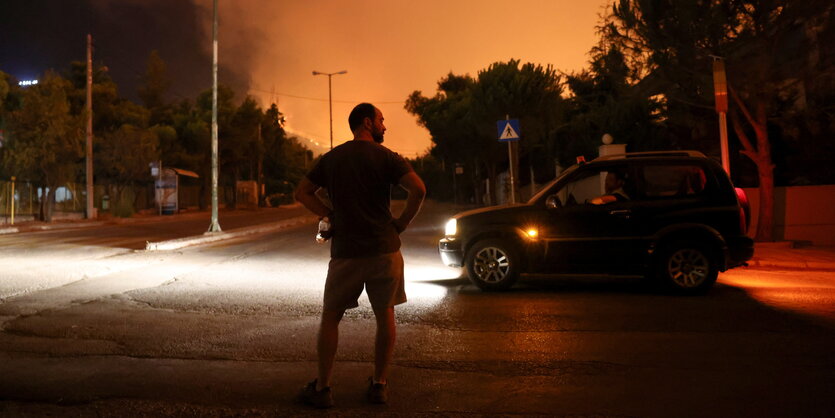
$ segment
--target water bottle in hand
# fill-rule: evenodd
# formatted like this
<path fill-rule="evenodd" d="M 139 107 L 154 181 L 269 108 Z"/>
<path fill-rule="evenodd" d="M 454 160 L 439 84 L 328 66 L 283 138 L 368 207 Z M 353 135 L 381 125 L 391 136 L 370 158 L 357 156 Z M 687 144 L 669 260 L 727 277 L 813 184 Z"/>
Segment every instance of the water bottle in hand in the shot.
<path fill-rule="evenodd" d="M 318 244 L 322 244 L 331 238 L 332 234 L 330 221 L 327 217 L 323 217 L 319 222 L 318 227 L 318 232 L 316 236 L 316 241 Z"/>

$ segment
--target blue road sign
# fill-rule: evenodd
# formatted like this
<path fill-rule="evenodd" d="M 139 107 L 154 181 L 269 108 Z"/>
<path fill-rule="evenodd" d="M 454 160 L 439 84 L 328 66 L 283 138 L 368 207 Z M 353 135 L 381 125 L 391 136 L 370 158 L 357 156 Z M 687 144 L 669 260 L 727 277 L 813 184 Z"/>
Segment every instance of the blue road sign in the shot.
<path fill-rule="evenodd" d="M 519 141 L 521 132 L 519 123 L 518 119 L 509 119 L 497 121 L 497 134 L 499 142 Z"/>

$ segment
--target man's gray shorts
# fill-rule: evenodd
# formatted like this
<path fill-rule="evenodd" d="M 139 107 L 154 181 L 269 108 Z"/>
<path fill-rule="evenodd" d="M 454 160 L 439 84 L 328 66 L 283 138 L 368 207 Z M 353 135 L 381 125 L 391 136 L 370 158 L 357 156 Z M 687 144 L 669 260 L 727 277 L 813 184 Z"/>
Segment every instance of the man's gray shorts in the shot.
<path fill-rule="evenodd" d="M 387 308 L 406 302 L 404 279 L 404 264 L 402 254 L 398 252 L 363 258 L 334 258 L 330 260 L 324 293 L 324 311 L 338 311 L 358 307 L 358 300 L 364 287 L 374 310 Z"/>

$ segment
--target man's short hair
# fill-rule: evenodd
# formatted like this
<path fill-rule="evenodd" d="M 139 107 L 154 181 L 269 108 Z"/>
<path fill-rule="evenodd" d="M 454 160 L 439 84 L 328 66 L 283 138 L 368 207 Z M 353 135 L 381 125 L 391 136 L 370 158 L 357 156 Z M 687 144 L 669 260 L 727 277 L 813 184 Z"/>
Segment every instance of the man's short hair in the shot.
<path fill-rule="evenodd" d="M 628 176 L 627 172 L 625 169 L 621 168 L 617 168 L 609 171 L 609 173 L 613 174 L 615 177 L 622 181 L 626 181 Z"/>
<path fill-rule="evenodd" d="M 373 121 L 376 116 L 376 107 L 369 103 L 360 103 L 354 107 L 349 116 L 348 120 L 351 131 L 354 132 L 363 122 L 365 118 L 369 118 Z"/>

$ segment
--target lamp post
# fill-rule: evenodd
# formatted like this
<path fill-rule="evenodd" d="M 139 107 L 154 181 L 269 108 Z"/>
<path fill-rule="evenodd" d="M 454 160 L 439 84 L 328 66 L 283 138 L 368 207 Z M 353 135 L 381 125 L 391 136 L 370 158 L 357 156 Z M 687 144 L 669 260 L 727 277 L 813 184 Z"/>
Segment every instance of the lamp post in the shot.
<path fill-rule="evenodd" d="M 213 1 L 213 23 L 212 27 L 213 41 L 213 51 L 212 74 L 213 83 L 212 90 L 212 113 L 211 136 L 212 166 L 212 188 L 211 192 L 212 206 L 211 220 L 209 228 L 207 232 L 212 233 L 221 232 L 218 217 L 218 133 L 217 108 L 218 82 L 217 84 L 218 62 L 218 11 L 217 0 Z"/>
<path fill-rule="evenodd" d="M 328 76 L 329 98 L 329 111 L 330 133 L 330 149 L 333 150 L 333 140 L 332 117 L 332 82 L 331 80 L 333 75 L 347 74 L 347 70 L 343 70 L 338 72 L 332 73 L 325 73 L 314 71 L 312 73 L 314 76 L 319 75 L 324 75 Z"/>

